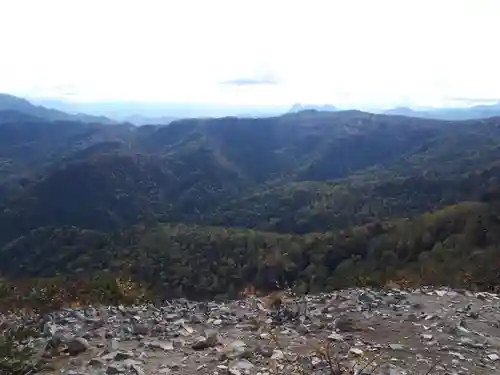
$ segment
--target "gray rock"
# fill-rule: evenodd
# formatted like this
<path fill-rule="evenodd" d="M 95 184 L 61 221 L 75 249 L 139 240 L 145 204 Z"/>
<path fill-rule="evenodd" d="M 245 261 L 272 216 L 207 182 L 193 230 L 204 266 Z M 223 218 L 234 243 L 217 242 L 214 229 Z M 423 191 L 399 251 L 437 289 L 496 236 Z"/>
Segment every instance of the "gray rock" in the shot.
<path fill-rule="evenodd" d="M 353 347 L 354 348 L 350 348 L 349 351 L 351 353 L 358 356 L 362 356 L 364 353 L 362 349 Z"/>
<path fill-rule="evenodd" d="M 240 340 L 236 340 L 225 346 L 223 350 L 223 356 L 228 359 L 234 359 L 239 358 L 245 356 L 249 354 L 247 350 L 248 346 L 242 341 Z"/>
<path fill-rule="evenodd" d="M 499 354 L 493 353 L 492 354 L 488 354 L 487 357 L 489 360 L 494 361 L 498 361 L 500 358 Z"/>
<path fill-rule="evenodd" d="M 95 329 L 96 328 L 102 327 L 105 325 L 105 321 L 103 319 L 96 317 L 88 317 L 90 318 L 86 318 L 86 323 L 90 325 Z"/>
<path fill-rule="evenodd" d="M 121 361 L 129 359 L 134 358 L 134 353 L 129 351 L 119 351 L 114 355 L 114 359 L 118 361 Z"/>
<path fill-rule="evenodd" d="M 104 367 L 105 365 L 105 361 L 101 358 L 94 358 L 89 361 L 89 366 L 98 367 Z"/>
<path fill-rule="evenodd" d="M 447 295 L 447 290 L 436 290 L 435 293 L 437 296 L 442 297 L 446 295 Z"/>
<path fill-rule="evenodd" d="M 366 293 L 363 293 L 359 295 L 358 299 L 360 302 L 370 304 L 375 302 L 376 301 L 376 297 L 370 294 Z"/>
<path fill-rule="evenodd" d="M 391 298 L 387 299 L 386 302 L 388 306 L 395 305 L 396 305 L 401 301 L 394 297 Z"/>
<path fill-rule="evenodd" d="M 414 303 L 413 305 L 412 303 L 412 308 L 416 310 L 420 310 L 424 309 L 425 306 L 421 303 Z"/>
<path fill-rule="evenodd" d="M 350 332 L 358 330 L 358 329 L 355 322 L 352 318 L 344 317 L 340 317 L 335 323 L 335 327 L 338 331 L 343 332 Z"/>
<path fill-rule="evenodd" d="M 207 338 L 207 337 L 200 336 L 192 343 L 191 347 L 195 350 L 203 350 L 214 346 Z"/>
<path fill-rule="evenodd" d="M 168 363 L 168 368 L 171 370 L 175 371 L 179 371 L 181 367 L 179 364 L 175 363 L 170 363 L 169 365 Z"/>
<path fill-rule="evenodd" d="M 113 351 L 109 352 L 110 351 L 105 351 L 105 352 L 101 354 L 101 359 L 105 361 L 107 361 L 114 360 L 118 353 L 117 351 Z"/>
<path fill-rule="evenodd" d="M 470 348 L 479 349 L 485 349 L 485 345 L 481 343 L 479 343 L 470 338 L 466 337 L 462 337 L 461 339 L 460 337 L 460 343 L 465 346 Z"/>
<path fill-rule="evenodd" d="M 48 342 L 46 339 L 42 338 L 35 338 L 31 343 L 31 347 L 33 348 L 33 352 L 34 358 L 38 359 L 37 360 L 41 359 L 44 354 L 48 352 Z"/>
<path fill-rule="evenodd" d="M 218 344 L 219 342 L 219 336 L 218 331 L 214 330 L 206 330 L 204 333 L 208 343 L 212 346 L 214 346 Z"/>
<path fill-rule="evenodd" d="M 117 340 L 113 338 L 113 339 L 110 340 L 108 344 L 110 345 L 108 346 L 111 351 L 117 351 L 119 349 L 119 345 Z"/>
<path fill-rule="evenodd" d="M 123 371 L 121 367 L 117 364 L 109 364 L 106 370 L 106 374 L 110 375 L 114 375 L 118 374 Z"/>
<path fill-rule="evenodd" d="M 479 317 L 479 313 L 475 311 L 472 311 L 468 313 L 468 316 L 473 319 L 478 319 Z"/>
<path fill-rule="evenodd" d="M 326 328 L 327 324 L 326 322 L 323 322 L 318 319 L 314 319 L 310 325 L 311 329 L 315 331 L 320 330 Z"/>
<path fill-rule="evenodd" d="M 228 367 L 230 368 L 228 369 L 235 368 L 239 370 L 247 371 L 250 370 L 255 367 L 255 365 L 245 359 L 240 360 L 231 362 L 230 363 Z"/>
<path fill-rule="evenodd" d="M 344 340 L 344 337 L 341 335 L 337 333 L 330 333 L 332 334 L 328 335 L 328 340 L 333 341 L 337 341 L 339 342 Z"/>
<path fill-rule="evenodd" d="M 132 364 L 131 367 L 131 368 L 136 375 L 145 375 L 145 373 L 141 366 L 140 366 L 136 364 Z"/>
<path fill-rule="evenodd" d="M 275 350 L 274 350 L 272 355 L 271 358 L 271 359 L 276 360 L 282 360 L 286 357 L 285 356 L 283 352 L 283 351 L 277 349 Z"/>
<path fill-rule="evenodd" d="M 149 331 L 148 326 L 142 323 L 136 323 L 138 324 L 134 324 L 132 330 L 133 334 L 138 335 L 147 335 Z"/>
<path fill-rule="evenodd" d="M 387 372 L 385 372 L 385 374 L 390 375 L 407 375 L 405 374 L 409 373 L 400 367 L 398 367 L 391 365 L 390 366 Z"/>
<path fill-rule="evenodd" d="M 181 326 L 181 329 L 179 331 L 181 335 L 186 336 L 190 336 L 193 332 L 194 334 L 194 329 L 191 327 L 183 323 Z"/>
<path fill-rule="evenodd" d="M 449 352 L 449 354 L 458 359 L 464 361 L 466 360 L 466 356 L 465 358 L 461 353 L 455 352 Z"/>
<path fill-rule="evenodd" d="M 84 321 L 86 320 L 86 316 L 80 311 L 76 310 L 72 312 L 72 316 L 79 320 Z"/>
<path fill-rule="evenodd" d="M 177 313 L 170 313 L 166 315 L 165 314 L 165 319 L 171 321 L 179 319 L 181 316 Z"/>
<path fill-rule="evenodd" d="M 256 351 L 256 353 L 261 355 L 266 358 L 270 358 L 273 354 L 274 348 L 272 345 L 258 345 Z"/>
<path fill-rule="evenodd" d="M 50 337 L 54 336 L 55 334 L 58 330 L 58 326 L 51 322 L 46 322 L 43 327 L 43 334 Z"/>
<path fill-rule="evenodd" d="M 390 349 L 396 351 L 403 350 L 404 348 L 405 347 L 401 344 L 389 344 Z"/>
<path fill-rule="evenodd" d="M 299 324 L 301 325 L 297 326 L 296 331 L 301 335 L 305 335 L 309 333 L 310 331 L 308 327 L 303 324 Z"/>
<path fill-rule="evenodd" d="M 203 317 L 199 314 L 195 314 L 190 317 L 190 322 L 194 324 L 199 324 L 203 322 L 204 321 Z"/>
<path fill-rule="evenodd" d="M 144 342 L 145 346 L 154 349 L 160 349 L 164 351 L 170 351 L 174 350 L 174 345 L 172 341 L 155 341 L 151 342 Z"/>
<path fill-rule="evenodd" d="M 141 363 L 141 362 L 134 359 L 127 359 L 123 361 L 123 366 L 130 369 L 135 365 L 140 365 Z"/>
<path fill-rule="evenodd" d="M 69 354 L 73 356 L 75 356 L 86 351 L 89 347 L 90 346 L 88 342 L 85 338 L 79 337 L 78 337 L 69 342 L 67 348 Z"/>
<path fill-rule="evenodd" d="M 65 375 L 88 375 L 87 373 L 83 371 L 73 370 L 69 370 L 65 372 Z"/>

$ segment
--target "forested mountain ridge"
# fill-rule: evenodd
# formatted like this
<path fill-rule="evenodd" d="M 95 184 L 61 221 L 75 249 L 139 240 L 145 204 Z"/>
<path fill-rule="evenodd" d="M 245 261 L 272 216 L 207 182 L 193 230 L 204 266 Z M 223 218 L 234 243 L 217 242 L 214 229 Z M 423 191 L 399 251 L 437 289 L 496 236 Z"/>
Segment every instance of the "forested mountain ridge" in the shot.
<path fill-rule="evenodd" d="M 306 111 L 272 118 L 233 118 L 178 120 L 166 126 L 145 126 L 137 128 L 125 125 L 109 126 L 60 122 L 50 123 L 27 121 L 10 122 L 0 126 L 2 145 L 0 157 L 4 165 L 8 162 L 21 163 L 33 154 L 35 159 L 48 154 L 54 157 L 47 162 L 58 161 L 57 157 L 72 160 L 85 160 L 89 153 L 96 156 L 113 151 L 130 154 L 139 153 L 175 158 L 183 157 L 196 151 L 212 154 L 223 167 L 235 170 L 243 177 L 259 183 L 276 180 L 295 181 L 317 180 L 322 181 L 346 177 L 369 168 L 399 166 L 400 171 L 405 171 L 410 163 L 419 165 L 427 161 L 430 167 L 439 169 L 457 158 L 470 159 L 473 163 L 477 158 L 477 153 L 488 161 L 493 160 L 498 147 L 496 142 L 500 132 L 500 121 L 496 118 L 471 122 L 451 122 L 369 114 L 357 111 L 327 112 Z M 453 164 L 461 171 L 462 162 Z M 32 161 L 27 159 L 26 164 L 31 165 Z"/>
<path fill-rule="evenodd" d="M 52 227 L 38 228 L 6 245 L 0 253 L 0 261 L 9 276 L 51 277 L 65 275 L 86 277 L 103 272 L 119 275 L 130 275 L 169 297 L 177 296 L 202 297 L 218 295 L 234 296 L 246 286 L 253 285 L 262 290 L 273 289 L 276 285 L 293 286 L 304 292 L 360 285 L 382 285 L 391 280 L 411 285 L 428 284 L 445 284 L 461 287 L 495 288 L 498 284 L 497 278 L 500 225 L 499 209 L 482 202 L 468 202 L 414 218 L 351 228 L 347 230 L 301 235 L 280 234 L 222 227 L 202 227 L 177 224 L 133 227 L 115 234 L 80 229 L 73 227 Z"/>
<path fill-rule="evenodd" d="M 435 210 L 465 200 L 481 200 L 485 193 L 498 186 L 500 175 L 500 166 L 494 165 L 486 169 L 440 179 L 425 176 L 399 177 L 389 181 L 374 181 L 361 184 L 355 181 L 319 182 L 304 182 L 292 183 L 267 189 L 240 199 L 233 200 L 219 206 L 211 215 L 210 222 L 221 225 L 228 223 L 237 226 L 282 232 L 305 233 L 315 231 L 326 231 L 401 217 L 407 217 Z"/>
<path fill-rule="evenodd" d="M 97 153 L 101 154 L 118 149 L 126 149 L 133 133 L 133 126 L 123 125 L 112 125 L 114 126 L 63 121 L 45 121 L 35 118 L 0 123 L 0 181 L 23 176 L 34 178 L 37 173 L 43 173 L 45 167 L 56 166 L 64 160 L 81 160 Z"/>
<path fill-rule="evenodd" d="M 235 291 L 249 281 L 269 289 L 276 280 L 318 289 L 341 285 L 338 278 L 353 267 L 344 263 L 353 261 L 359 280 L 347 279 L 354 284 L 369 274 L 374 284 L 399 276 L 402 269 L 416 281 L 415 267 L 426 265 L 407 254 L 431 253 L 436 245 L 445 247 L 440 257 L 457 256 L 463 263 L 475 248 L 487 257 L 494 253 L 497 239 L 489 234 L 464 250 L 455 246 L 458 237 L 497 229 L 500 164 L 500 118 L 458 122 L 378 115 L 358 111 L 322 112 L 312 110 L 266 118 L 180 119 L 164 126 L 103 125 L 56 121 L 46 122 L 28 117 L 0 122 L 0 272 L 15 276 L 54 276 L 81 269 L 129 274 L 152 285 L 156 279 L 171 293 L 222 294 L 225 284 Z M 272 272 L 260 269 L 273 257 L 284 263 Z M 194 278 L 188 275 L 196 263 L 207 275 Z M 443 215 L 455 225 L 432 219 Z M 384 269 L 389 258 L 395 267 L 389 272 Z M 304 284 L 305 278 L 314 275 L 315 282 Z M 376 247 L 378 256 L 369 255 Z M 460 258 L 455 251 L 465 252 Z"/>

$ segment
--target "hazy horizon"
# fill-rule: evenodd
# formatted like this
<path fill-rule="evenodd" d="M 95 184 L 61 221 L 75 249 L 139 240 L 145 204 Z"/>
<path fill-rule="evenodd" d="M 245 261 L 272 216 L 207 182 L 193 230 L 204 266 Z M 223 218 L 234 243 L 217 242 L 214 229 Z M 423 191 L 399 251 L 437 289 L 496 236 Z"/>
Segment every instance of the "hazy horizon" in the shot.
<path fill-rule="evenodd" d="M 343 108 L 436 107 L 464 106 L 500 101 L 500 77 L 497 73 L 500 57 L 494 47 L 500 26 L 496 19 L 500 13 L 500 0 L 460 1 L 362 1 L 240 1 L 136 1 L 56 0 L 38 1 L 20 0 L 0 4 L 0 38 L 2 49 L 0 64 L 0 91 L 37 100 L 55 100 L 73 103 L 118 102 L 223 104 L 230 107 L 287 107 L 296 103 L 315 104 L 330 104 Z"/>

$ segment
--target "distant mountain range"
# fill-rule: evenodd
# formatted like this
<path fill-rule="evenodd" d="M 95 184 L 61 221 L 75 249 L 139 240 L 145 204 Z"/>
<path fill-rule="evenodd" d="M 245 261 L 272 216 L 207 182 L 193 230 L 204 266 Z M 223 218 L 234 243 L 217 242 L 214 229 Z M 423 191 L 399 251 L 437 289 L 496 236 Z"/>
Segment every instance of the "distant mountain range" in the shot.
<path fill-rule="evenodd" d="M 166 116 L 158 117 L 152 117 L 137 115 L 131 115 L 133 116 L 129 116 L 122 119 L 125 122 L 130 123 L 138 126 L 154 124 L 157 125 L 166 125 L 180 118 L 176 117 L 170 117 Z"/>
<path fill-rule="evenodd" d="M 400 107 L 388 110 L 382 113 L 389 115 L 400 115 L 410 117 L 414 117 L 447 120 L 468 120 L 493 117 L 500 116 L 500 101 L 496 104 L 492 105 L 481 105 L 463 108 L 439 108 L 424 110 L 416 110 L 406 107 Z"/>
<path fill-rule="evenodd" d="M 137 125 L 150 124 L 167 124 L 171 119 L 188 118 L 198 118 L 231 116 L 242 117 L 267 117 L 280 115 L 288 111 L 288 106 L 262 106 L 258 107 L 249 105 L 241 105 L 237 106 L 213 103 L 197 103 L 155 102 L 121 101 L 107 101 L 93 102 L 89 101 L 75 102 L 70 101 L 34 98 L 31 102 L 50 108 L 54 108 L 61 111 L 73 113 L 78 112 L 104 116 L 111 118 L 120 122 L 130 122 Z"/>
<path fill-rule="evenodd" d="M 118 102 L 95 102 L 75 103 L 56 100 L 35 100 L 36 105 L 25 99 L 6 94 L 0 94 L 0 122 L 28 120 L 33 118 L 50 121 L 75 121 L 89 123 L 109 124 L 118 123 L 128 123 L 140 126 L 149 124 L 160 125 L 165 125 L 182 118 L 199 118 L 231 116 L 261 118 L 281 115 L 287 113 L 296 113 L 304 111 L 333 112 L 344 110 L 329 104 L 295 104 L 290 109 L 282 106 L 254 107 L 237 107 L 191 103 L 140 103 Z M 372 110 L 380 114 L 443 120 L 470 120 L 500 116 L 500 102 L 492 105 L 481 105 L 459 108 L 441 108 L 419 109 L 404 107 L 399 107 L 386 110 Z"/>
<path fill-rule="evenodd" d="M 0 111 L 3 112 L 0 118 L 0 122 L 14 118 L 19 121 L 21 113 L 25 120 L 29 117 L 50 121 L 75 121 L 89 123 L 95 123 L 106 124 L 117 123 L 115 121 L 103 116 L 97 116 L 80 113 L 75 114 L 71 114 L 61 111 L 55 109 L 47 108 L 43 106 L 37 106 L 25 99 L 10 95 L 0 93 Z"/>

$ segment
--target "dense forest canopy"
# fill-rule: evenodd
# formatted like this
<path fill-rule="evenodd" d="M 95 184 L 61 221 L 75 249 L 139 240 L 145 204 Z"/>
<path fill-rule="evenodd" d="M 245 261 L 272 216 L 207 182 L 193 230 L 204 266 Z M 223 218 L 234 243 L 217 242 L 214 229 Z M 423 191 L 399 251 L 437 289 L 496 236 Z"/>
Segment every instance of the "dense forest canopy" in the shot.
<path fill-rule="evenodd" d="M 79 121 L 49 121 L 13 111 L 0 112 L 0 272 L 7 278 L 64 278 L 90 272 L 129 277 L 167 295 L 233 295 L 249 284 L 265 289 L 288 285 L 308 292 L 362 283 L 381 285 L 391 280 L 412 283 L 434 283 L 493 288 L 497 285 L 500 212 L 497 202 L 500 197 L 500 118 L 462 121 L 448 121 L 372 114 L 358 111 L 324 112 L 310 110 L 268 118 L 218 118 L 177 120 L 167 125 L 90 124 Z"/>

